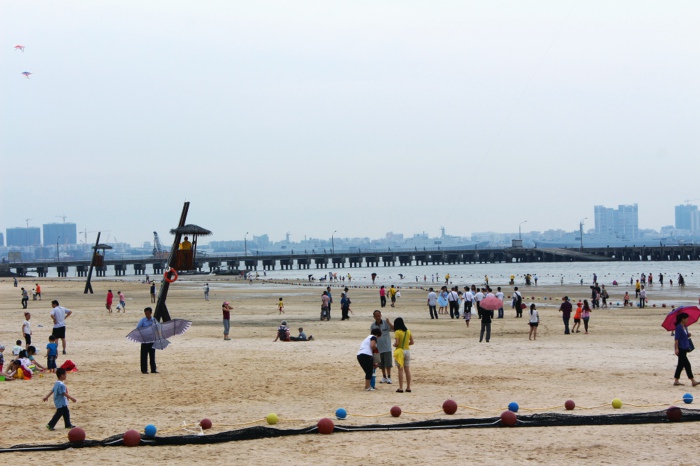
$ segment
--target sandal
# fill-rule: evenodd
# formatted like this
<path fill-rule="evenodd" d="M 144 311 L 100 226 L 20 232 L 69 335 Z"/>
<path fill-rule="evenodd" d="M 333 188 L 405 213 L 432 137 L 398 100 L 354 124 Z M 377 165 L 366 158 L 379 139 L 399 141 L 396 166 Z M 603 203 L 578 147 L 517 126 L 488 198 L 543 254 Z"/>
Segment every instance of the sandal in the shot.
<path fill-rule="evenodd" d="M 398 393 L 402 393 L 405 391 L 401 389 L 397 389 L 396 392 Z"/>
<path fill-rule="evenodd" d="M 411 389 L 406 389 L 405 391 L 408 393 L 412 392 L 411 391 Z"/>

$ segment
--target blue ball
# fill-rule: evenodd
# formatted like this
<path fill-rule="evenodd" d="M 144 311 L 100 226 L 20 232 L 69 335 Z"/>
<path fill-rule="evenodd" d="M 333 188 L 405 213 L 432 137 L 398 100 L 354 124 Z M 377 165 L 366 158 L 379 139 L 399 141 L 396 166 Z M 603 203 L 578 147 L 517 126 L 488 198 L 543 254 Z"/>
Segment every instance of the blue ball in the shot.
<path fill-rule="evenodd" d="M 155 436 L 157 432 L 157 427 L 152 424 L 150 424 L 145 427 L 144 432 L 147 437 L 153 437 Z"/>
<path fill-rule="evenodd" d="M 512 402 L 508 404 L 508 410 L 513 412 L 516 413 L 518 412 L 519 408 L 519 407 L 518 403 L 514 402 Z"/>
<path fill-rule="evenodd" d="M 347 415 L 347 413 L 345 409 L 343 408 L 338 408 L 335 413 L 336 417 L 339 419 L 345 419 Z"/>
<path fill-rule="evenodd" d="M 684 403 L 689 404 L 691 404 L 692 403 L 694 398 L 692 394 L 688 393 L 687 393 L 683 395 L 683 399 Z"/>

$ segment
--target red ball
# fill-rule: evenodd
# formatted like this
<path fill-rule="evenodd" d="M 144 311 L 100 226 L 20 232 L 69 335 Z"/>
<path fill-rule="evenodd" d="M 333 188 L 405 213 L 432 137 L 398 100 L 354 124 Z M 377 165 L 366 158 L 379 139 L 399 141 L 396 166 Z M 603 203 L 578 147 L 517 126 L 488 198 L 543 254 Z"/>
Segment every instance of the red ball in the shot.
<path fill-rule="evenodd" d="M 390 414 L 394 417 L 398 417 L 401 415 L 402 411 L 400 407 L 398 406 L 393 406 L 390 411 Z"/>
<path fill-rule="evenodd" d="M 501 421 L 501 423 L 505 426 L 511 427 L 515 425 L 517 421 L 517 415 L 513 412 L 509 410 L 507 410 L 502 413 L 500 417 Z"/>
<path fill-rule="evenodd" d="M 332 420 L 328 418 L 323 418 L 318 421 L 317 426 L 319 433 L 326 435 L 333 433 L 334 429 L 334 424 Z"/>
<path fill-rule="evenodd" d="M 575 406 L 575 402 L 572 400 L 567 400 L 564 405 L 565 409 L 568 410 L 574 410 Z"/>
<path fill-rule="evenodd" d="M 662 308 L 666 308 L 666 304 L 664 302 L 662 305 Z"/>
<path fill-rule="evenodd" d="M 672 406 L 667 409 L 667 415 L 668 419 L 672 422 L 677 422 L 681 420 L 682 416 L 682 411 L 679 407 L 673 406 Z"/>
<path fill-rule="evenodd" d="M 85 431 L 81 428 L 77 427 L 73 427 L 68 433 L 68 438 L 69 442 L 74 443 L 81 443 L 85 440 L 86 436 Z"/>
<path fill-rule="evenodd" d="M 206 430 L 211 428 L 212 426 L 212 421 L 206 418 L 204 419 L 202 419 L 199 424 L 203 430 Z"/>
<path fill-rule="evenodd" d="M 451 415 L 457 412 L 458 406 L 456 402 L 453 400 L 449 399 L 444 402 L 442 406 L 443 410 L 446 414 Z"/>
<path fill-rule="evenodd" d="M 140 433 L 136 430 L 131 429 L 125 432 L 123 436 L 123 442 L 125 446 L 133 447 L 139 445 L 141 440 Z"/>

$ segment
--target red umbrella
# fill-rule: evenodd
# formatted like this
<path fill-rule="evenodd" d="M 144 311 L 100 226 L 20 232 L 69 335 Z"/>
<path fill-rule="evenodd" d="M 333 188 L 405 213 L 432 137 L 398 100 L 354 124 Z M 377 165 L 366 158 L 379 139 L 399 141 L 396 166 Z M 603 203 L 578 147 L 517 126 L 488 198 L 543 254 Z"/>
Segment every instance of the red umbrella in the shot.
<path fill-rule="evenodd" d="M 661 323 L 662 327 L 669 331 L 674 331 L 676 327 L 676 317 L 681 313 L 685 313 L 689 315 L 688 319 L 687 324 L 690 325 L 696 322 L 700 319 L 700 309 L 696 306 L 684 306 L 675 309 L 668 313 L 662 324 Z"/>
<path fill-rule="evenodd" d="M 503 307 L 503 302 L 499 299 L 494 296 L 488 296 L 482 300 L 479 304 L 481 308 L 489 310 L 497 310 Z"/>

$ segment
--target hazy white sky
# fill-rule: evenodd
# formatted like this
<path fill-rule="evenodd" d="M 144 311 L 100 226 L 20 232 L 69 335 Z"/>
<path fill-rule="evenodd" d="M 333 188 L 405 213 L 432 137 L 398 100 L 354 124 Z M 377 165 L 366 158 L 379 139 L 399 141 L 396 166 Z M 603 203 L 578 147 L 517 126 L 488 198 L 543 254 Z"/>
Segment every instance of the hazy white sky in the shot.
<path fill-rule="evenodd" d="M 238 239 L 268 233 L 272 239 L 314 237 L 381 236 L 388 232 L 439 234 L 440 225 L 456 236 L 484 230 L 515 231 L 524 219 L 523 231 L 557 228 L 575 230 L 583 217 L 593 227 L 593 205 L 639 204 L 640 228 L 657 228 L 674 222 L 673 206 L 700 197 L 697 180 L 700 118 L 700 2 L 694 1 L 307 1 L 139 1 L 3 0 L 0 4 L 0 150 L 2 165 L 0 228 L 58 222 L 63 214 L 81 230 L 111 230 L 111 237 L 136 244 L 151 239 L 155 229 L 169 242 L 167 231 L 177 223 L 184 199 L 191 201 L 189 221 L 213 230 L 212 240 Z"/>

